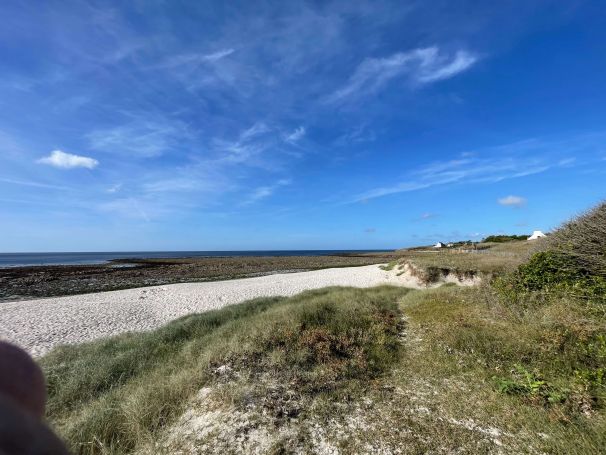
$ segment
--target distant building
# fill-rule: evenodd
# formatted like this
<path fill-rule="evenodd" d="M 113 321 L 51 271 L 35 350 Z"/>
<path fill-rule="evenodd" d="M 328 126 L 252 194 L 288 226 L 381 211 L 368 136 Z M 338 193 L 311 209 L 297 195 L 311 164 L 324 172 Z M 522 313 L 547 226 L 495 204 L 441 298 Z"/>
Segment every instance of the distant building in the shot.
<path fill-rule="evenodd" d="M 450 248 L 454 247 L 454 243 L 449 243 L 448 242 L 447 247 Z"/>
<path fill-rule="evenodd" d="M 441 242 L 439 242 L 434 245 L 434 248 L 444 248 L 445 246 L 445 244 Z"/>
<path fill-rule="evenodd" d="M 532 234 L 527 240 L 535 240 L 546 236 L 543 232 L 539 230 L 535 230 Z"/>

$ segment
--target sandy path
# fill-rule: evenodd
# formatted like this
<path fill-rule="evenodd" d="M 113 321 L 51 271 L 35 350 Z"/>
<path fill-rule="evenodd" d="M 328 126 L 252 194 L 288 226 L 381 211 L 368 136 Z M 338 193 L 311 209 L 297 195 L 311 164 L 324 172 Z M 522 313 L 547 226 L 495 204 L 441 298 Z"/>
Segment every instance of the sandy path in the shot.
<path fill-rule="evenodd" d="M 415 283 L 393 273 L 381 270 L 378 265 L 371 265 L 275 275 L 236 280 L 166 285 L 72 296 L 4 303 L 0 303 L 0 339 L 5 339 L 23 347 L 34 356 L 41 356 L 57 345 L 79 343 L 131 331 L 142 331 L 152 329 L 185 315 L 214 309 L 262 296 L 290 296 L 306 290 L 330 286 L 344 286 L 369 287 L 384 284 L 396 284 L 414 287 Z"/>

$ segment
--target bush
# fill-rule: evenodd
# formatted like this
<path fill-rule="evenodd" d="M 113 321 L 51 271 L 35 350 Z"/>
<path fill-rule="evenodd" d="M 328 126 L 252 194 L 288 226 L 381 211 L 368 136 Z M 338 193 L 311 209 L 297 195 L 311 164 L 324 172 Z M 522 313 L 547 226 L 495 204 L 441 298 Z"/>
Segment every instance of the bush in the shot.
<path fill-rule="evenodd" d="M 595 396 L 598 402 L 602 402 L 606 400 L 606 335 L 601 334 L 594 337 L 583 346 L 584 366 L 575 370 L 575 375 L 577 380 L 587 392 Z"/>
<path fill-rule="evenodd" d="M 495 378 L 499 390 L 504 393 L 523 396 L 546 404 L 565 403 L 568 407 L 575 403 L 584 411 L 603 406 L 606 395 L 606 340 L 601 323 L 596 322 L 603 320 L 606 300 L 606 204 L 602 204 L 587 213 L 565 224 L 548 239 L 539 245 L 539 250 L 513 272 L 494 280 L 493 287 L 521 321 L 530 320 L 542 334 L 537 342 L 541 355 L 551 358 L 552 362 L 534 362 L 532 373 L 520 365 L 516 365 L 510 377 Z M 556 320 L 549 323 L 537 316 L 542 313 L 549 314 L 549 308 L 564 307 L 567 314 L 559 313 Z M 566 377 L 567 388 L 557 387 L 547 380 L 538 371 L 555 376 Z"/>
<path fill-rule="evenodd" d="M 546 405 L 564 402 L 569 394 L 568 390 L 562 390 L 555 387 L 542 378 L 537 372 L 532 372 L 520 364 L 515 364 L 512 377 L 494 377 L 498 389 L 501 393 L 524 396 L 533 400 L 537 400 Z"/>
<path fill-rule="evenodd" d="M 389 368 L 396 359 L 400 345 L 398 338 L 401 322 L 397 305 L 397 298 L 407 291 L 399 289 L 377 288 L 372 291 L 333 289 L 303 294 L 306 298 L 298 305 L 292 305 L 287 312 L 268 313 L 272 318 L 263 322 L 263 328 L 247 335 L 235 345 L 248 344 L 248 348 L 239 352 L 232 350 L 214 359 L 210 363 L 228 365 L 235 370 L 244 371 L 252 377 L 270 373 L 274 377 L 281 376 L 283 382 L 294 384 L 299 391 L 310 393 L 330 391 L 347 380 L 372 378 Z"/>
<path fill-rule="evenodd" d="M 534 254 L 528 262 L 520 266 L 516 273 L 516 283 L 523 291 L 559 291 L 579 297 L 595 300 L 604 300 L 606 296 L 606 281 L 603 277 L 594 275 L 580 264 L 575 261 L 576 258 L 554 251 L 545 251 Z"/>
<path fill-rule="evenodd" d="M 571 260 L 576 265 L 577 269 L 583 270 L 591 275 L 606 278 L 606 201 L 586 213 L 566 223 L 550 236 L 544 244 L 544 249 L 562 254 Z"/>
<path fill-rule="evenodd" d="M 565 224 L 553 234 L 527 262 L 519 266 L 516 271 L 505 277 L 496 280 L 495 286 L 504 296 L 518 303 L 533 299 L 529 294 L 534 292 L 559 293 L 600 303 L 606 303 L 606 204 L 602 204 L 589 212 Z M 527 302 L 523 302 L 525 307 Z"/>

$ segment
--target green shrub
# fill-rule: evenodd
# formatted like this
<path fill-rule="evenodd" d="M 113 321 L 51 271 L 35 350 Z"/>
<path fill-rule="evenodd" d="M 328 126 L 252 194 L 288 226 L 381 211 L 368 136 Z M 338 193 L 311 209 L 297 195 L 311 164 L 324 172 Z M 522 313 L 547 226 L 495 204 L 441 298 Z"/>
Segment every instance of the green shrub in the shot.
<path fill-rule="evenodd" d="M 598 303 L 606 303 L 606 278 L 594 275 L 575 261 L 575 258 L 557 251 L 541 251 L 533 255 L 528 262 L 519 266 L 513 273 L 495 280 L 494 287 L 505 297 L 518 303 L 522 300 L 533 300 L 531 293 L 537 292 L 562 294 L 577 298 L 585 299 Z M 523 306 L 528 306 L 526 302 Z"/>
<path fill-rule="evenodd" d="M 398 263 L 398 261 L 392 261 L 385 265 L 379 266 L 379 268 L 385 271 L 391 271 Z"/>
<path fill-rule="evenodd" d="M 550 293 L 556 292 L 596 302 L 606 302 L 606 202 L 584 214 L 566 223 L 552 234 L 547 241 L 540 244 L 540 251 L 531 256 L 525 264 L 520 265 L 514 273 L 497 281 L 495 285 L 502 294 L 514 300 L 519 300 L 520 295 L 526 296 L 530 292 L 540 291 Z"/>
<path fill-rule="evenodd" d="M 270 322 L 264 323 L 264 329 L 248 335 L 239 344 L 243 344 L 248 340 L 249 347 L 241 352 L 228 351 L 225 355 L 212 360 L 212 364 L 227 364 L 238 370 L 244 370 L 252 376 L 273 371 L 305 392 L 323 392 L 337 387 L 342 381 L 371 378 L 389 368 L 396 359 L 400 345 L 398 337 L 401 322 L 395 297 L 407 292 L 399 289 L 378 288 L 375 292 L 375 299 L 370 291 L 350 291 L 332 292 L 327 295 L 315 295 L 310 292 L 303 305 L 294 306 L 286 313 L 272 314 Z"/>
<path fill-rule="evenodd" d="M 582 352 L 584 359 L 584 365 L 575 370 L 576 380 L 580 383 L 584 390 L 594 396 L 600 406 L 606 399 L 606 334 L 599 334 L 584 345 Z"/>
<path fill-rule="evenodd" d="M 499 392 L 511 395 L 521 395 L 536 400 L 538 399 L 542 404 L 549 405 L 564 402 L 570 393 L 568 389 L 559 389 L 550 384 L 545 380 L 536 372 L 532 372 L 519 364 L 515 364 L 512 377 L 493 377 Z"/>
<path fill-rule="evenodd" d="M 482 240 L 483 243 L 502 243 L 519 240 L 525 240 L 530 236 L 526 235 L 491 235 Z"/>
<path fill-rule="evenodd" d="M 577 269 L 575 264 L 569 258 L 564 255 L 550 251 L 535 253 L 528 262 L 518 267 L 517 274 L 517 284 L 526 291 L 548 290 L 552 288 L 573 283 L 578 280 L 583 278 L 582 273 Z"/>

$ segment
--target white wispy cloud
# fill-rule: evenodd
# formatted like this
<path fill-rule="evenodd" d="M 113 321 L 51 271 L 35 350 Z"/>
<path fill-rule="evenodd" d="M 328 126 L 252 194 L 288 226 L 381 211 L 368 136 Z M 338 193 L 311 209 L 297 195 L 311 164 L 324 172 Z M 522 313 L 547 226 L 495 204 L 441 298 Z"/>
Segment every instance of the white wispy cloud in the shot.
<path fill-rule="evenodd" d="M 374 130 L 368 128 L 368 124 L 362 124 L 351 129 L 347 132 L 337 137 L 334 142 L 334 145 L 341 147 L 359 143 L 370 142 L 376 140 L 377 136 Z"/>
<path fill-rule="evenodd" d="M 437 214 L 428 212 L 424 212 L 420 217 L 420 220 L 428 220 L 434 218 L 438 216 Z"/>
<path fill-rule="evenodd" d="M 56 150 L 51 152 L 49 156 L 41 158 L 37 162 L 41 164 L 44 164 L 59 168 L 67 169 L 78 168 L 82 168 L 93 169 L 99 165 L 99 161 L 90 157 L 81 156 L 64 152 L 60 150 Z"/>
<path fill-rule="evenodd" d="M 263 186 L 265 187 L 260 187 L 254 190 L 249 197 L 246 202 L 249 203 L 255 202 L 259 200 L 263 199 L 272 195 L 275 189 L 274 187 L 268 186 Z"/>
<path fill-rule="evenodd" d="M 419 67 L 413 76 L 420 82 L 427 83 L 450 78 L 470 68 L 479 59 L 476 55 L 464 50 L 457 51 L 453 57 L 443 56 L 439 54 L 438 49 L 434 47 L 426 50 L 426 54 L 421 60 Z"/>
<path fill-rule="evenodd" d="M 172 69 L 179 66 L 196 66 L 205 63 L 214 63 L 234 53 L 236 49 L 230 48 L 222 49 L 209 53 L 194 52 L 192 53 L 183 53 L 170 58 L 158 65 L 153 67 L 156 68 Z"/>
<path fill-rule="evenodd" d="M 123 185 L 122 183 L 118 183 L 110 186 L 106 191 L 109 193 L 116 193 L 120 191 Z"/>
<path fill-rule="evenodd" d="M 148 211 L 140 200 L 131 196 L 130 198 L 122 198 L 103 203 L 98 206 L 98 209 L 104 212 L 114 213 L 126 218 L 142 219 L 147 222 L 151 221 L 151 217 L 149 216 Z"/>
<path fill-rule="evenodd" d="M 0 177 L 0 182 L 16 185 L 33 187 L 40 188 L 50 189 L 65 190 L 69 190 L 68 187 L 32 181 L 26 180 L 22 180 L 7 178 Z"/>
<path fill-rule="evenodd" d="M 230 139 L 215 138 L 212 143 L 212 149 L 219 154 L 219 161 L 223 163 L 235 164 L 262 165 L 262 155 L 276 145 L 278 139 L 274 130 L 262 122 L 256 122 L 250 127 L 244 130 L 238 135 L 236 139 L 228 140 Z"/>
<path fill-rule="evenodd" d="M 302 139 L 305 136 L 306 132 L 306 128 L 302 126 L 299 126 L 299 127 L 285 137 L 285 141 L 289 143 L 295 143 Z"/>
<path fill-rule="evenodd" d="M 296 159 L 300 159 L 304 154 L 302 150 L 293 151 L 293 147 L 284 147 L 284 143 L 294 146 L 306 135 L 306 128 L 301 126 L 284 136 L 284 129 L 278 126 L 269 125 L 264 122 L 258 121 L 239 133 L 235 139 L 214 138 L 210 148 L 219 156 L 217 163 L 229 164 L 233 165 L 238 164 L 267 169 L 278 169 Z"/>
<path fill-rule="evenodd" d="M 470 155 L 442 162 L 435 162 L 410 172 L 404 180 L 391 185 L 372 189 L 356 196 L 351 202 L 366 202 L 371 199 L 388 195 L 424 189 L 440 185 L 464 183 L 493 183 L 508 179 L 517 178 L 541 173 L 555 167 L 562 166 L 548 156 L 538 156 L 530 157 L 517 154 L 513 156 L 491 156 L 484 158 L 475 157 Z M 495 147 L 493 151 L 503 152 L 506 147 Z M 512 144 L 512 148 L 517 149 L 521 144 Z"/>
<path fill-rule="evenodd" d="M 181 177 L 177 178 L 170 178 L 158 180 L 154 180 L 153 182 L 145 183 L 143 186 L 143 190 L 147 193 L 179 192 L 192 192 L 198 190 L 199 186 L 198 180 L 193 178 L 186 178 Z"/>
<path fill-rule="evenodd" d="M 293 182 L 289 179 L 281 179 L 272 185 L 264 186 L 259 187 L 253 190 L 247 198 L 243 201 L 242 205 L 248 205 L 254 203 L 271 196 L 281 187 L 288 186 Z"/>
<path fill-rule="evenodd" d="M 142 185 L 142 188 L 145 194 L 162 193 L 210 193 L 219 194 L 229 190 L 231 186 L 228 180 L 220 176 L 218 172 L 212 174 L 206 175 L 195 169 L 172 172 L 178 175 L 172 178 L 163 178 L 155 179 Z"/>
<path fill-rule="evenodd" d="M 144 158 L 156 157 L 172 150 L 185 140 L 189 139 L 192 135 L 187 126 L 177 121 L 160 121 L 143 117 L 122 125 L 111 128 L 95 130 L 86 136 L 92 149 L 102 152 Z"/>
<path fill-rule="evenodd" d="M 575 164 L 577 162 L 577 158 L 575 157 L 571 157 L 569 158 L 563 159 L 558 162 L 559 165 L 565 167 Z"/>
<path fill-rule="evenodd" d="M 251 127 L 243 131 L 240 135 L 240 140 L 244 141 L 262 135 L 271 131 L 269 127 L 263 122 L 255 122 Z"/>
<path fill-rule="evenodd" d="M 428 83 L 449 78 L 470 68 L 478 59 L 477 55 L 465 50 L 458 50 L 452 55 L 441 52 L 437 46 L 425 48 L 420 48 L 404 52 L 399 52 L 385 58 L 367 58 L 359 65 L 345 86 L 336 91 L 328 98 L 328 102 L 337 102 L 352 97 L 376 92 L 393 79 L 406 76 L 412 82 L 418 84 Z"/>
<path fill-rule="evenodd" d="M 235 52 L 235 49 L 231 48 L 227 49 L 218 50 L 218 51 L 203 55 L 201 59 L 212 62 L 219 60 L 230 55 Z"/>
<path fill-rule="evenodd" d="M 499 198 L 497 202 L 501 205 L 506 206 L 514 207 L 518 207 L 518 208 L 523 206 L 527 204 L 527 199 L 523 197 L 519 196 L 510 195 L 502 198 Z"/>

